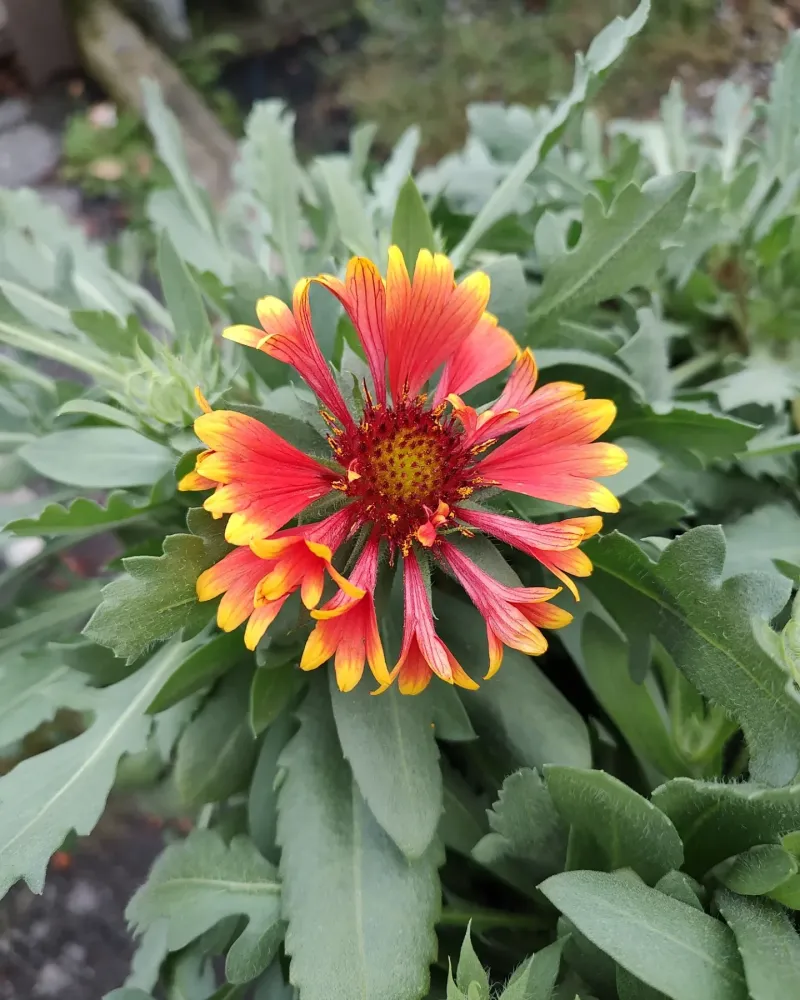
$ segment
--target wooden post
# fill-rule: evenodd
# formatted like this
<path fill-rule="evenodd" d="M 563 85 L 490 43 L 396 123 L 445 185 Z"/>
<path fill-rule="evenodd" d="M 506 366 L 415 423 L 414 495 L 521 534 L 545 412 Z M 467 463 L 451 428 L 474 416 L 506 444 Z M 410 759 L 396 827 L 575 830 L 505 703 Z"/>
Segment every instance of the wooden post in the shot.
<path fill-rule="evenodd" d="M 38 88 L 57 75 L 75 70 L 79 63 L 77 51 L 64 10 L 63 0 L 2 0 L 6 10 L 7 18 L 6 29 L 27 80 L 32 87 Z"/>
<path fill-rule="evenodd" d="M 237 155 L 236 142 L 163 52 L 146 39 L 138 27 L 108 0 L 93 0 L 82 4 L 75 23 L 76 34 L 87 70 L 117 102 L 143 114 L 144 102 L 140 82 L 143 78 L 155 80 L 160 86 L 165 102 L 175 115 L 181 128 L 189 165 L 196 179 L 218 206 L 230 192 L 232 167 Z"/>

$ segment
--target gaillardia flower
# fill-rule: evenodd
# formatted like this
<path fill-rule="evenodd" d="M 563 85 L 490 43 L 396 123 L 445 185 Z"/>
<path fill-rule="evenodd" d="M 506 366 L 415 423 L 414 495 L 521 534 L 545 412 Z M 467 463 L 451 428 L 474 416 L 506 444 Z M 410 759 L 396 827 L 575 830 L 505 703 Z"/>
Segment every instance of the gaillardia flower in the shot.
<path fill-rule="evenodd" d="M 552 524 L 532 524 L 497 512 L 497 492 L 505 490 L 577 508 L 616 512 L 619 501 L 594 478 L 611 476 L 626 466 L 626 454 L 616 445 L 596 441 L 614 421 L 615 407 L 610 400 L 587 400 L 582 386 L 559 381 L 536 389 L 537 371 L 532 352 L 522 351 L 488 311 L 489 277 L 476 272 L 457 284 L 448 258 L 421 250 L 411 279 L 401 252 L 392 247 L 385 281 L 371 260 L 352 258 L 343 281 L 328 274 L 298 282 L 291 309 L 274 296 L 261 299 L 255 308 L 262 328 L 233 325 L 223 336 L 292 365 L 318 398 L 331 454 L 322 459 L 305 454 L 254 417 L 233 410 L 207 410 L 194 423 L 205 448 L 181 489 L 213 489 L 203 506 L 218 518 L 227 515 L 226 537 L 236 548 L 197 580 L 201 601 L 222 595 L 218 625 L 228 631 L 248 621 L 244 642 L 253 649 L 290 595 L 297 590 L 316 622 L 299 665 L 310 671 L 333 657 L 339 688 L 350 691 L 359 681 L 367 662 L 382 691 L 396 680 L 404 694 L 422 691 L 433 676 L 469 689 L 477 686 L 437 634 L 429 593 L 432 563 L 458 580 L 486 622 L 489 653 L 488 678 L 500 667 L 504 645 L 538 656 L 548 647 L 540 628 L 557 628 L 571 621 L 569 613 L 549 603 L 559 590 L 503 583 L 473 559 L 468 538 L 481 532 L 535 557 L 578 595 L 570 575 L 587 576 L 592 566 L 577 546 L 601 527 L 599 516 L 571 518 Z M 363 402 L 348 404 L 314 337 L 309 301 L 312 280 L 329 290 L 341 303 L 355 328 L 369 371 L 356 394 Z M 402 561 L 405 629 L 398 663 L 387 666 L 376 619 L 375 594 L 380 567 Z M 479 410 L 465 402 L 464 394 L 513 365 L 507 386 L 495 402 Z M 338 548 L 356 538 L 349 580 L 332 564 Z M 340 589 L 318 609 L 328 576 Z"/>

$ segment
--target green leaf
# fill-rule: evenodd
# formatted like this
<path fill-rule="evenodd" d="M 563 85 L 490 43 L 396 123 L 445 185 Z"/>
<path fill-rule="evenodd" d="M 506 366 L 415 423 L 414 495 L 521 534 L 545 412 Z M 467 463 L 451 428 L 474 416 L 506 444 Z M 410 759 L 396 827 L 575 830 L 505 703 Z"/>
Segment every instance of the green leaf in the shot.
<path fill-rule="evenodd" d="M 164 539 L 162 556 L 135 556 L 124 559 L 123 564 L 127 574 L 111 582 L 103 589 L 103 600 L 84 630 L 84 634 L 98 644 L 110 647 L 118 657 L 134 659 L 155 642 L 167 638 L 182 628 L 195 629 L 202 626 L 212 614 L 213 606 L 197 602 L 195 586 L 198 576 L 224 555 L 225 549 L 218 536 L 211 534 L 212 527 L 204 513 L 188 520 L 190 530 L 197 529 L 192 535 L 171 535 Z"/>
<path fill-rule="evenodd" d="M 249 721 L 252 733 L 256 736 L 261 735 L 283 711 L 300 689 L 302 685 L 302 677 L 294 664 L 290 663 L 274 669 L 257 669 L 253 675 L 249 706 Z"/>
<path fill-rule="evenodd" d="M 750 447 L 738 456 L 740 459 L 759 458 L 788 455 L 792 454 L 800 450 L 800 434 L 783 438 L 763 447 Z"/>
<path fill-rule="evenodd" d="M 498 1000 L 551 1000 L 561 962 L 561 956 L 566 938 L 561 938 L 540 950 L 516 972 Z"/>
<path fill-rule="evenodd" d="M 686 871 L 701 879 L 711 867 L 758 844 L 779 843 L 783 833 L 800 827 L 800 786 L 770 789 L 747 783 L 729 784 L 695 781 L 688 778 L 677 778 L 656 789 L 652 796 L 652 802 L 671 819 L 684 843 Z"/>
<path fill-rule="evenodd" d="M 279 759 L 295 728 L 292 717 L 287 712 L 280 716 L 270 727 L 263 738 L 249 789 L 247 810 L 249 834 L 263 856 L 277 865 L 280 854 L 276 841 L 277 821 L 277 786 L 280 774 Z"/>
<path fill-rule="evenodd" d="M 145 119 L 154 139 L 158 156 L 166 166 L 184 202 L 202 231 L 213 232 L 213 225 L 207 201 L 203 193 L 193 179 L 184 148 L 178 121 L 164 102 L 160 87 L 155 81 L 145 78 L 141 82 Z"/>
<path fill-rule="evenodd" d="M 499 324 L 516 336 L 521 336 L 527 324 L 527 307 L 529 292 L 522 263 L 516 255 L 503 255 L 482 268 L 491 280 L 491 292 L 488 310 L 498 318 Z"/>
<path fill-rule="evenodd" d="M 570 93 L 550 112 L 537 131 L 535 137 L 511 170 L 476 215 L 466 233 L 450 255 L 456 268 L 463 266 L 469 254 L 493 225 L 505 216 L 515 211 L 519 195 L 528 178 L 544 157 L 565 127 L 573 111 L 589 97 L 595 85 L 625 50 L 628 41 L 642 30 L 650 13 L 650 0 L 641 0 L 634 12 L 627 18 L 617 17 L 594 38 L 585 56 L 577 54 L 573 83 Z"/>
<path fill-rule="evenodd" d="M 60 707 L 85 703 L 85 678 L 55 658 L 43 652 L 29 657 L 6 657 L 0 668 L 0 747 L 8 746 L 34 730 L 42 723 L 51 720 Z"/>
<path fill-rule="evenodd" d="M 158 271 L 166 303 L 173 321 L 178 344 L 183 352 L 201 350 L 213 341 L 213 333 L 200 292 L 183 260 L 179 256 L 167 232 L 162 231 L 158 245 Z"/>
<path fill-rule="evenodd" d="M 139 419 L 126 411 L 114 406 L 91 399 L 71 399 L 62 404 L 54 413 L 54 417 L 77 414 L 83 416 L 95 417 L 109 423 L 129 428 L 138 432 L 141 426 Z"/>
<path fill-rule="evenodd" d="M 609 715 L 636 754 L 656 768 L 668 778 L 686 773 L 686 764 L 674 745 L 669 728 L 663 697 L 653 676 L 647 676 L 641 684 L 633 680 L 628 667 L 630 652 L 627 645 L 610 626 L 594 615 L 590 615 L 582 621 L 568 627 L 572 631 L 568 637 L 564 632 L 558 633 L 561 639 L 574 654 L 574 629 L 580 632 L 582 656 L 578 656 L 577 660 L 583 674 L 602 707 Z"/>
<path fill-rule="evenodd" d="M 90 498 L 77 498 L 67 506 L 56 503 L 48 504 L 37 517 L 15 520 L 6 525 L 4 530 L 19 536 L 58 536 L 76 534 L 84 536 L 101 530 L 105 531 L 144 517 L 160 506 L 152 503 L 149 498 L 137 497 L 120 492 L 113 492 L 107 499 L 105 507 Z"/>
<path fill-rule="evenodd" d="M 71 321 L 106 355 L 127 357 L 138 360 L 140 350 L 150 357 L 153 353 L 153 338 L 144 328 L 135 315 L 128 316 L 126 323 L 111 312 L 80 310 L 76 310 L 71 313 Z M 70 412 L 65 403 L 58 412 Z M 124 416 L 124 411 L 116 411 Z M 73 402 L 90 402 L 77 400 Z"/>
<path fill-rule="evenodd" d="M 538 297 L 533 307 L 532 322 L 542 322 L 552 316 L 578 312 L 596 303 L 619 296 L 632 288 L 649 285 L 663 262 L 661 246 L 681 225 L 694 184 L 694 174 L 679 173 L 672 176 L 651 179 L 640 190 L 634 183 L 624 189 L 604 215 L 602 200 L 594 195 L 588 195 L 584 203 L 582 237 L 576 248 L 555 262 L 547 271 Z"/>
<path fill-rule="evenodd" d="M 148 713 L 155 714 L 165 710 L 203 689 L 225 674 L 246 655 L 240 632 L 218 634 L 190 653 L 157 694 L 148 708 Z"/>
<path fill-rule="evenodd" d="M 434 925 L 439 913 L 440 891 L 437 870 L 443 855 L 436 841 L 422 858 L 408 862 L 373 818 L 354 783 L 339 748 L 326 689 L 322 684 L 312 685 L 300 714 L 301 727 L 280 760 L 287 772 L 279 792 L 278 838 L 281 846 L 284 913 L 289 922 L 285 946 L 291 958 L 290 980 L 306 1000 L 404 1000 L 425 995 L 428 988 L 428 966 L 437 953 Z M 319 955 L 335 956 L 335 962 L 320 963 Z"/>
<path fill-rule="evenodd" d="M 777 664 L 764 652 L 753 637 L 753 619 L 772 620 L 784 605 L 789 593 L 790 583 L 753 573 L 720 581 L 726 551 L 721 528 L 705 526 L 693 529 L 669 544 L 656 563 L 633 541 L 617 533 L 589 542 L 584 549 L 595 565 L 591 588 L 623 626 L 627 622 L 659 639 L 677 666 L 700 692 L 731 714 L 743 727 L 751 752 L 751 768 L 754 778 L 778 785 L 792 780 L 800 766 L 800 704 L 785 691 L 786 676 Z"/>
<path fill-rule="evenodd" d="M 248 918 L 247 926 L 230 946 L 225 967 L 226 979 L 235 984 L 248 982 L 260 974 L 272 961 L 283 935 L 280 907 L 280 886 L 275 868 L 261 856 L 248 838 L 239 835 L 227 846 L 218 833 L 210 830 L 193 831 L 184 842 L 168 847 L 157 860 L 145 883 L 136 893 L 127 907 L 126 916 L 136 932 L 141 933 L 160 921 L 168 922 L 167 943 L 170 951 L 180 950 L 225 918 L 242 915 Z"/>
<path fill-rule="evenodd" d="M 174 777 L 175 783 L 183 802 L 196 805 L 224 800 L 245 787 L 252 770 L 256 754 L 256 745 L 247 717 L 251 679 L 250 670 L 244 668 L 225 677 L 211 695 L 201 710 L 183 732 L 177 747 Z"/>
<path fill-rule="evenodd" d="M 750 996 L 754 1000 L 786 1000 L 790 997 L 800 996 L 800 938 L 787 915 L 778 905 L 763 899 L 747 899 L 722 890 L 714 897 L 720 912 L 734 933 L 742 960 Z"/>
<path fill-rule="evenodd" d="M 330 200 L 342 243 L 351 254 L 369 257 L 373 262 L 379 258 L 378 248 L 372 223 L 366 210 L 364 193 L 353 180 L 347 158 L 334 154 L 318 157 L 314 162 L 312 170 L 320 179 Z"/>
<path fill-rule="evenodd" d="M 92 583 L 48 598 L 36 605 L 25 609 L 25 616 L 13 624 L 0 629 L 0 652 L 5 654 L 14 649 L 29 646 L 39 646 L 44 639 L 53 638 L 63 633 L 66 626 L 75 627 L 76 621 L 84 619 L 97 605 L 100 595 L 97 589 L 97 584 Z"/>
<path fill-rule="evenodd" d="M 747 1000 L 747 991 L 733 935 L 722 923 L 657 891 L 624 876 L 597 872 L 575 871 L 553 876 L 541 885 L 541 891 L 594 944 L 636 977 L 674 1000 Z"/>
<path fill-rule="evenodd" d="M 727 545 L 724 572 L 726 576 L 733 576 L 742 572 L 756 570 L 776 574 L 775 559 L 792 563 L 800 563 L 800 517 L 789 503 L 779 504 L 775 503 L 760 507 L 730 524 L 723 525 Z"/>
<path fill-rule="evenodd" d="M 487 974 L 473 948 L 469 924 L 462 943 L 456 975 L 456 983 L 461 990 L 466 992 L 472 983 L 477 985 L 481 1000 L 489 1000 L 490 985 Z"/>
<path fill-rule="evenodd" d="M 666 874 L 656 883 L 655 888 L 677 900 L 698 909 L 703 910 L 703 906 L 699 898 L 703 891 L 701 886 L 694 879 L 682 872 L 672 871 Z"/>
<path fill-rule="evenodd" d="M 616 968 L 616 983 L 619 1000 L 664 1000 L 665 994 L 653 989 L 647 985 L 620 966 Z"/>
<path fill-rule="evenodd" d="M 785 882 L 768 893 L 769 897 L 786 907 L 793 910 L 800 911 L 800 875 L 793 875 Z"/>
<path fill-rule="evenodd" d="M 79 736 L 50 750 L 22 762 L 0 781 L 0 896 L 21 877 L 34 892 L 42 892 L 48 859 L 59 848 L 71 830 L 83 836 L 91 831 L 102 813 L 121 757 L 144 750 L 151 725 L 146 709 L 154 695 L 185 656 L 183 644 L 172 644 L 159 651 L 141 670 L 117 684 L 96 692 L 93 698 L 94 719 L 90 727 Z"/>
<path fill-rule="evenodd" d="M 419 697 L 428 705 L 436 738 L 441 741 L 454 742 L 468 742 L 478 738 L 472 726 L 466 709 L 456 687 L 445 684 L 430 684 Z"/>
<path fill-rule="evenodd" d="M 678 832 L 665 814 L 618 779 L 602 771 L 553 766 L 546 766 L 545 773 L 547 788 L 555 806 L 564 820 L 580 833 L 595 840 L 605 858 L 608 870 L 630 867 L 646 882 L 652 884 L 671 869 L 679 869 L 683 862 L 683 850 Z"/>
<path fill-rule="evenodd" d="M 546 787 L 535 770 L 524 768 L 506 778 L 499 793 L 499 797 L 487 815 L 492 832 L 483 838 L 473 849 L 473 856 L 482 863 L 489 864 L 509 857 L 530 863 L 541 879 L 562 869 L 566 855 L 567 827 L 557 811 Z"/>
<path fill-rule="evenodd" d="M 435 835 L 442 809 L 442 780 L 429 703 L 420 699 L 403 697 L 394 687 L 379 697 L 373 697 L 367 685 L 362 684 L 348 694 L 338 691 L 332 670 L 329 674 L 334 716 L 343 753 L 350 766 L 361 793 L 374 816 L 405 856 L 411 859 L 419 858 L 428 850 Z"/>
<path fill-rule="evenodd" d="M 109 993 L 105 994 L 103 1000 L 153 1000 L 151 995 L 137 988 L 122 987 L 114 990 Z"/>
<path fill-rule="evenodd" d="M 241 159 L 238 169 L 245 185 L 268 210 L 270 219 L 270 238 L 282 256 L 287 281 L 290 288 L 306 273 L 300 248 L 301 223 L 300 198 L 302 171 L 297 162 L 292 141 L 294 115 L 286 112 L 282 102 L 272 100 L 257 102 L 248 118 L 246 126 L 246 136 L 241 148 Z"/>
<path fill-rule="evenodd" d="M 719 866 L 715 873 L 720 882 L 728 889 L 741 895 L 754 896 L 765 895 L 798 872 L 798 866 L 794 856 L 776 844 L 764 844 L 755 846 Z"/>
<path fill-rule="evenodd" d="M 469 693 L 464 702 L 475 728 L 488 747 L 493 746 L 509 757 L 510 770 L 520 767 L 541 767 L 546 763 L 554 762 L 575 766 L 587 766 L 592 762 L 585 723 L 575 709 L 540 671 L 532 659 L 514 650 L 506 649 L 501 671 L 477 691 Z M 434 592 L 434 604 L 438 617 L 437 630 L 468 673 L 484 674 L 488 660 L 485 622 L 473 607 L 458 599 Z"/>
<path fill-rule="evenodd" d="M 800 82 L 800 36 L 795 32 L 790 38 L 782 54 L 770 86 L 764 156 L 765 162 L 778 178 L 786 180 L 797 166 L 800 129 L 800 113 L 796 99 Z"/>
<path fill-rule="evenodd" d="M 686 449 L 707 458 L 717 458 L 730 456 L 742 451 L 758 431 L 757 425 L 725 415 L 673 405 L 668 407 L 662 404 L 658 409 L 649 406 L 639 407 L 624 414 L 614 424 L 614 436 L 634 436 L 667 449 Z"/>
<path fill-rule="evenodd" d="M 669 342 L 671 331 L 670 326 L 658 317 L 651 308 L 637 310 L 638 329 L 618 352 L 618 357 L 624 361 L 643 390 L 644 398 L 651 403 L 669 400 L 673 394 L 669 368 Z"/>
<path fill-rule="evenodd" d="M 125 428 L 95 427 L 58 431 L 24 444 L 17 454 L 39 474 L 57 482 L 86 489 L 105 488 L 125 488 L 135 486 L 150 486 L 171 470 L 174 463 L 172 452 L 164 446 L 132 430 Z"/>
<path fill-rule="evenodd" d="M 425 204 L 411 176 L 409 176 L 401 188 L 397 200 L 391 230 L 391 241 L 401 249 L 409 270 L 412 269 L 421 248 L 435 252 L 437 248 L 432 224 Z"/>

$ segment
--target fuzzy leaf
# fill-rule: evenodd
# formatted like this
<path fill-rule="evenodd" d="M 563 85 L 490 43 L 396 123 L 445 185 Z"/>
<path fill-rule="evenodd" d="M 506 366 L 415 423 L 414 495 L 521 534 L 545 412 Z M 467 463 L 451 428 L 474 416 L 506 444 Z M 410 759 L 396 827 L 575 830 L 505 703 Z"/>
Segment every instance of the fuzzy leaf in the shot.
<path fill-rule="evenodd" d="M 771 504 L 758 508 L 734 522 L 723 526 L 727 544 L 724 570 L 725 576 L 732 576 L 742 572 L 756 570 L 774 574 L 778 572 L 775 567 L 775 560 L 800 564 L 800 518 L 792 506 L 786 504 Z"/>
<path fill-rule="evenodd" d="M 291 957 L 290 980 L 306 1000 L 407 1000 L 423 996 L 428 988 L 428 966 L 437 953 L 434 925 L 439 913 L 440 891 L 437 870 L 443 855 L 436 841 L 420 859 L 408 862 L 376 822 L 359 792 L 339 748 L 325 685 L 312 685 L 300 713 L 301 728 L 280 759 L 287 771 L 279 792 L 278 838 L 281 846 L 284 913 L 289 922 L 285 947 Z M 318 956 L 327 955 L 332 960 L 322 964 Z"/>
<path fill-rule="evenodd" d="M 610 871 L 625 867 L 633 869 L 645 882 L 652 884 L 669 871 L 681 868 L 683 861 L 683 851 L 680 838 L 674 826 L 665 814 L 622 782 L 605 772 L 555 766 L 546 766 L 545 777 L 548 791 L 557 810 L 572 829 L 596 841 Z"/>
<path fill-rule="evenodd" d="M 170 952 L 179 950 L 226 918 L 242 915 L 248 918 L 247 926 L 230 947 L 226 961 L 226 978 L 233 983 L 248 982 L 260 974 L 272 960 L 283 935 L 280 908 L 280 886 L 275 868 L 260 855 L 250 840 L 244 836 L 235 837 L 228 846 L 214 830 L 193 831 L 186 841 L 168 847 L 157 860 L 145 883 L 132 898 L 126 910 L 126 917 L 138 934 L 161 921 L 168 922 L 167 942 Z"/>
<path fill-rule="evenodd" d="M 74 630 L 76 622 L 85 620 L 86 616 L 96 607 L 100 596 L 95 582 L 47 598 L 39 603 L 24 609 L 24 617 L 12 624 L 0 629 L 0 653 L 7 653 L 14 649 L 40 645 L 43 640 L 61 635 L 67 627 Z"/>
<path fill-rule="evenodd" d="M 656 789 L 652 796 L 652 802 L 671 819 L 683 841 L 686 871 L 700 878 L 713 866 L 758 844 L 778 843 L 785 832 L 800 828 L 800 785 L 771 789 L 752 784 L 725 784 L 697 781 L 687 778 L 677 778 Z"/>
<path fill-rule="evenodd" d="M 715 872 L 717 878 L 728 889 L 741 895 L 754 896 L 764 895 L 777 887 L 798 872 L 798 865 L 793 855 L 776 844 L 761 844 L 753 847 L 720 866 Z"/>
<path fill-rule="evenodd" d="M 122 560 L 127 573 L 107 585 L 103 591 L 103 600 L 84 630 L 84 634 L 98 644 L 110 647 L 117 656 L 133 660 L 154 642 L 167 638 L 182 628 L 201 627 L 212 614 L 213 605 L 198 603 L 195 588 L 198 575 L 223 556 L 226 548 L 205 512 L 191 512 L 187 522 L 192 534 L 171 535 L 164 539 L 162 556 L 135 556 Z"/>
<path fill-rule="evenodd" d="M 716 902 L 722 915 L 734 933 L 742 959 L 750 997 L 754 1000 L 786 1000 L 800 995 L 800 937 L 785 912 L 773 902 L 762 899 L 747 899 L 728 891 L 716 893 Z"/>
<path fill-rule="evenodd" d="M 337 689 L 332 670 L 329 675 L 334 716 L 342 749 L 361 793 L 374 816 L 407 858 L 420 858 L 429 847 L 435 835 L 442 809 L 442 780 L 429 702 L 423 699 L 402 697 L 394 687 L 379 697 L 373 697 L 365 683 L 344 694 Z"/>
<path fill-rule="evenodd" d="M 272 669 L 261 668 L 255 671 L 252 680 L 249 707 L 249 720 L 252 733 L 257 737 L 279 716 L 299 691 L 302 685 L 302 676 L 293 664 L 286 665 Z"/>
<path fill-rule="evenodd" d="M 247 713 L 251 680 L 250 670 L 242 669 L 225 677 L 183 733 L 177 748 L 174 781 L 184 803 L 196 805 L 220 801 L 241 790 L 246 786 L 256 756 L 256 743 L 249 725 Z"/>
<path fill-rule="evenodd" d="M 797 104 L 797 95 L 800 84 L 800 35 L 794 32 L 783 52 L 770 87 L 766 136 L 765 161 L 780 179 L 785 180 L 797 166 L 800 141 L 800 111 Z"/>
<path fill-rule="evenodd" d="M 514 974 L 498 1000 L 551 1000 L 561 961 L 561 956 L 566 938 L 561 938 L 541 949 Z"/>
<path fill-rule="evenodd" d="M 239 632 L 218 634 L 190 653 L 155 697 L 148 710 L 152 714 L 166 710 L 184 699 L 208 686 L 227 672 L 245 657 L 246 653 Z"/>
<path fill-rule="evenodd" d="M 96 427 L 85 427 L 69 430 L 57 431 L 23 445 L 18 453 L 23 460 L 41 475 L 57 482 L 83 489 L 124 488 L 138 486 L 150 486 L 171 470 L 174 460 L 172 452 L 164 446 L 128 428 Z"/>
<path fill-rule="evenodd" d="M 639 979 L 675 1000 L 747 1000 L 747 990 L 733 935 L 725 925 L 701 912 L 625 876 L 590 871 L 572 871 L 551 877 L 541 885 L 541 891 L 594 944 Z"/>
<path fill-rule="evenodd" d="M 8 746 L 34 730 L 42 723 L 52 719 L 59 707 L 79 705 L 85 700 L 85 677 L 51 656 L 40 654 L 29 657 L 6 658 L 0 669 L 0 747 Z"/>
<path fill-rule="evenodd" d="M 279 759 L 295 728 L 293 718 L 286 711 L 269 728 L 263 737 L 248 793 L 247 814 L 249 834 L 263 856 L 275 864 L 279 861 L 280 853 L 276 843 L 277 825 L 277 787 L 282 771 L 279 767 Z"/>
<path fill-rule="evenodd" d="M 83 734 L 44 753 L 23 761 L 0 781 L 0 896 L 20 878 L 24 878 L 34 892 L 42 891 L 48 859 L 60 846 L 70 831 L 83 836 L 91 831 L 102 813 L 121 757 L 144 749 L 151 725 L 146 710 L 155 694 L 186 655 L 182 644 L 173 644 L 158 652 L 142 669 L 119 683 L 96 692 L 93 699 L 94 721 Z"/>
<path fill-rule="evenodd" d="M 567 829 L 538 773 L 534 769 L 524 768 L 505 778 L 497 800 L 488 814 L 492 832 L 475 846 L 472 854 L 483 863 L 490 863 L 508 857 L 524 861 L 532 865 L 541 878 L 562 870 L 566 854 Z"/>
<path fill-rule="evenodd" d="M 105 507 L 90 498 L 77 498 L 67 506 L 51 502 L 36 518 L 23 518 L 11 522 L 3 529 L 19 536 L 55 536 L 76 534 L 85 535 L 97 530 L 108 530 L 146 516 L 156 507 L 149 498 L 137 497 L 117 491 L 108 497 Z"/>
<path fill-rule="evenodd" d="M 662 405 L 657 408 L 649 406 L 639 407 L 623 414 L 614 425 L 614 436 L 629 435 L 668 449 L 686 449 L 707 458 L 726 457 L 744 451 L 749 440 L 758 432 L 758 426 L 729 416 L 677 405 Z"/>
<path fill-rule="evenodd" d="M 578 312 L 591 305 L 620 295 L 632 288 L 649 284 L 663 261 L 661 248 L 665 240 L 677 230 L 683 219 L 694 184 L 694 175 L 687 173 L 679 173 L 672 176 L 651 179 L 640 190 L 634 183 L 624 189 L 604 215 L 602 201 L 595 195 L 588 195 L 584 204 L 582 236 L 576 248 L 558 260 L 547 270 L 540 293 L 533 307 L 532 318 L 535 323 L 568 312 Z"/>
<path fill-rule="evenodd" d="M 541 767 L 546 763 L 554 762 L 575 766 L 589 766 L 591 761 L 587 729 L 580 715 L 543 674 L 532 659 L 514 650 L 506 649 L 501 671 L 477 691 L 470 693 L 463 701 L 476 730 L 484 740 L 508 756 L 512 769 L 522 767 Z M 434 604 L 438 617 L 437 630 L 467 672 L 478 676 L 485 673 L 488 657 L 485 622 L 473 607 L 460 599 L 434 592 Z"/>
<path fill-rule="evenodd" d="M 177 252 L 166 230 L 163 230 L 159 238 L 157 261 L 159 275 L 167 306 L 173 321 L 178 343 L 183 351 L 200 350 L 213 341 L 213 333 L 200 292 L 186 265 Z"/>
<path fill-rule="evenodd" d="M 463 940 L 458 963 L 456 977 L 456 982 L 461 991 L 467 991 L 473 983 L 477 985 L 481 1000 L 489 1000 L 490 986 L 487 974 L 474 949 L 471 938 L 470 927 L 468 926 Z"/>
<path fill-rule="evenodd" d="M 751 770 L 755 779 L 778 785 L 790 781 L 800 769 L 800 703 L 785 692 L 786 675 L 760 647 L 753 636 L 753 620 L 771 621 L 787 601 L 790 583 L 755 573 L 721 581 L 725 552 L 724 538 L 719 527 L 705 526 L 691 530 L 670 544 L 654 563 L 634 541 L 616 533 L 586 544 L 586 551 L 596 567 L 591 589 L 624 627 L 626 622 L 657 637 L 689 680 L 705 695 L 730 713 L 743 727 L 751 752 Z"/>

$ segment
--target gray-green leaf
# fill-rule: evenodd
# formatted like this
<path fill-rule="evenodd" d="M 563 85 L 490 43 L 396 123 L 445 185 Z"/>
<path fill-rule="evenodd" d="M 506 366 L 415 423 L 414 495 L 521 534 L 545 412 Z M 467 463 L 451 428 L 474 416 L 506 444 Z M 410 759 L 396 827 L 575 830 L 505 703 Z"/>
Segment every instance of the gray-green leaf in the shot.
<path fill-rule="evenodd" d="M 248 982 L 260 974 L 273 958 L 283 934 L 280 910 L 280 886 L 275 868 L 262 857 L 248 838 L 239 835 L 227 846 L 217 832 L 198 829 L 183 842 L 168 847 L 157 860 L 145 883 L 132 898 L 125 915 L 139 934 L 160 921 L 168 922 L 167 941 L 170 952 L 181 949 L 225 918 L 242 915 L 248 917 L 248 924 L 229 949 L 226 961 L 226 978 L 233 983 Z"/>
<path fill-rule="evenodd" d="M 599 872 L 575 871 L 553 876 L 541 885 L 542 892 L 588 939 L 636 977 L 674 1000 L 747 1000 L 747 989 L 733 935 L 725 925 L 697 910 L 627 877 Z"/>
<path fill-rule="evenodd" d="M 173 467 L 174 457 L 168 448 L 130 429 L 105 427 L 88 427 L 55 432 L 25 444 L 17 454 L 38 473 L 56 482 L 87 489 L 131 487 L 152 485 Z"/>

